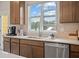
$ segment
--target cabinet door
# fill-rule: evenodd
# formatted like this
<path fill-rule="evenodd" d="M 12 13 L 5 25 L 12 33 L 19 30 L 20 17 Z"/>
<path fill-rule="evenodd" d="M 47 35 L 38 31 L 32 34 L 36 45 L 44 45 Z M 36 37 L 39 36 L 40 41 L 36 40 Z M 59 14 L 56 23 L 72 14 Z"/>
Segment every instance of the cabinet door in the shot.
<path fill-rule="evenodd" d="M 10 38 L 3 38 L 4 40 L 4 51 L 11 53 L 10 52 Z"/>
<path fill-rule="evenodd" d="M 20 44 L 20 55 L 25 57 L 32 58 L 32 49 L 30 45 L 22 44 Z"/>
<path fill-rule="evenodd" d="M 43 47 L 37 46 L 32 46 L 33 58 L 43 58 L 44 56 L 44 55 L 43 52 L 44 54 Z"/>
<path fill-rule="evenodd" d="M 79 58 L 79 45 L 70 45 L 70 49 L 69 47 L 70 51 L 69 54 L 70 52 L 70 57 L 73 58 Z"/>
<path fill-rule="evenodd" d="M 20 24 L 19 13 L 20 15 L 19 6 L 19 2 L 17 1 L 11 1 L 10 4 L 10 24 Z"/>
<path fill-rule="evenodd" d="M 71 1 L 62 1 L 64 2 L 60 2 L 60 22 L 63 23 L 72 23 L 73 21 L 73 2 Z"/>
<path fill-rule="evenodd" d="M 16 20 L 15 18 L 15 24 L 20 24 L 20 13 L 19 9 L 20 11 L 19 5 L 19 1 L 15 1 L 15 16 Z"/>
<path fill-rule="evenodd" d="M 15 15 L 15 2 L 11 1 L 10 4 L 10 24 L 15 24 L 16 19 L 15 21 L 16 18 Z"/>
<path fill-rule="evenodd" d="M 75 15 L 76 19 L 73 20 L 77 23 L 79 23 L 79 2 L 77 2 L 79 1 L 75 2 L 75 9 L 76 7 Z"/>
<path fill-rule="evenodd" d="M 11 42 L 11 53 L 19 55 L 19 39 L 13 39 L 12 37 Z"/>
<path fill-rule="evenodd" d="M 5 41 L 4 44 L 4 51 L 11 53 L 10 52 L 10 42 Z"/>

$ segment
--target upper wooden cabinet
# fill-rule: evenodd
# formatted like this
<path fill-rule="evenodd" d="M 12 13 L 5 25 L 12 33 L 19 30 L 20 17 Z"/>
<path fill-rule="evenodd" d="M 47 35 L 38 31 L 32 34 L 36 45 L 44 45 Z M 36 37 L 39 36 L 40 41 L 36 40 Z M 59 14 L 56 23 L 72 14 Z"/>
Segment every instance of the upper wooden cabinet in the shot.
<path fill-rule="evenodd" d="M 60 2 L 60 21 L 61 23 L 65 23 L 66 22 L 67 23 L 74 22 L 73 19 L 74 19 L 73 16 L 73 11 L 74 13 L 73 9 L 74 10 L 73 6 L 73 2 L 69 1 L 62 1 L 64 2 Z"/>
<path fill-rule="evenodd" d="M 23 25 L 25 22 L 25 2 L 21 1 L 11 1 L 10 4 L 10 24 L 15 24 L 13 25 L 20 24 L 20 20 L 21 16 L 19 15 L 21 14 L 20 11 L 21 6 L 23 9 L 21 12 L 23 13 L 22 21 L 24 22 Z"/>
<path fill-rule="evenodd" d="M 71 1 L 61 1 L 60 4 L 60 22 L 63 23 L 78 23 L 79 21 L 79 11 L 78 13 L 79 7 L 79 2 Z"/>
<path fill-rule="evenodd" d="M 77 0 L 75 3 L 75 9 L 76 7 L 75 11 L 76 15 L 75 16 L 76 20 L 75 18 L 75 22 L 79 23 L 79 2 Z"/>

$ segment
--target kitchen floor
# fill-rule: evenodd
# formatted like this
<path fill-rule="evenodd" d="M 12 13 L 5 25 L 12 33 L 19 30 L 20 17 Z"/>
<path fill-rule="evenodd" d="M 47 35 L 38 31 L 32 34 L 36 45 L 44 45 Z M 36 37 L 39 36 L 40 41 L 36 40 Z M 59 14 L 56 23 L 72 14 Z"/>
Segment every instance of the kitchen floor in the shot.
<path fill-rule="evenodd" d="M 24 58 L 24 57 L 13 54 L 6 52 L 2 51 L 1 49 L 0 51 L 0 58 Z"/>

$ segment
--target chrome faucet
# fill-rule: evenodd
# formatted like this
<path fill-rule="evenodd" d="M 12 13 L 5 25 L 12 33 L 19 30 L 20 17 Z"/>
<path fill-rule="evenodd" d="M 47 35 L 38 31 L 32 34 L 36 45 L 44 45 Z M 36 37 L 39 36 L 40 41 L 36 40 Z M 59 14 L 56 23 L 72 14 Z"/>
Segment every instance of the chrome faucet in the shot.
<path fill-rule="evenodd" d="M 49 35 L 52 37 L 54 37 L 54 34 L 52 33 Z"/>
<path fill-rule="evenodd" d="M 39 25 L 39 29 L 38 36 L 41 37 L 42 35 L 40 34 L 42 34 L 40 30 L 40 26 Z"/>
<path fill-rule="evenodd" d="M 39 33 L 39 37 L 41 37 L 42 36 L 40 30 Z"/>

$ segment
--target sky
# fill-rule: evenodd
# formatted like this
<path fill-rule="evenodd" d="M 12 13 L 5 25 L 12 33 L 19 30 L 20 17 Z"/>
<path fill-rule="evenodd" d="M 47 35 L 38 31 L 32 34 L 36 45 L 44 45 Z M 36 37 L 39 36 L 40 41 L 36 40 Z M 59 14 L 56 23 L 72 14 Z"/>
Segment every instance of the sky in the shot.
<path fill-rule="evenodd" d="M 48 2 L 50 3 L 45 3 L 44 5 L 44 9 L 45 11 L 49 9 L 52 9 L 53 11 L 44 12 L 44 15 L 51 15 L 56 14 L 56 11 L 53 9 L 56 9 L 56 3 L 54 2 Z M 41 4 L 35 4 L 31 6 L 30 12 L 30 16 L 40 16 L 41 14 Z M 55 16 L 54 18 L 51 19 L 50 17 L 49 20 L 47 19 L 49 18 L 45 19 L 45 21 L 53 21 L 51 20 L 55 19 Z M 33 21 L 35 21 L 34 19 Z M 31 21 L 32 21 L 32 20 L 31 19 Z"/>

